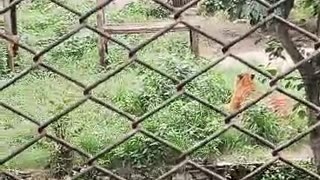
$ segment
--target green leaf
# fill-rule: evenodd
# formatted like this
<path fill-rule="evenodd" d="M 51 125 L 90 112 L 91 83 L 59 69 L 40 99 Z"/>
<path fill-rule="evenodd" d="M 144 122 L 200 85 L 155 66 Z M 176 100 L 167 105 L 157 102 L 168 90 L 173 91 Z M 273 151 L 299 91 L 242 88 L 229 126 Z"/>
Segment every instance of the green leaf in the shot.
<path fill-rule="evenodd" d="M 285 88 L 289 88 L 291 84 L 291 81 L 289 81 L 285 84 Z"/>
<path fill-rule="evenodd" d="M 268 72 L 273 76 L 275 76 L 277 74 L 277 70 L 275 69 L 267 69 Z"/>
<path fill-rule="evenodd" d="M 299 118 L 304 119 L 306 116 L 307 115 L 305 110 L 299 110 L 298 113 Z"/>
<path fill-rule="evenodd" d="M 294 103 L 293 110 L 294 111 L 295 111 L 299 108 L 301 104 L 300 103 L 296 103 L 295 105 Z"/>
<path fill-rule="evenodd" d="M 304 89 L 304 84 L 302 83 L 297 85 L 297 90 L 300 91 L 303 87 Z"/>

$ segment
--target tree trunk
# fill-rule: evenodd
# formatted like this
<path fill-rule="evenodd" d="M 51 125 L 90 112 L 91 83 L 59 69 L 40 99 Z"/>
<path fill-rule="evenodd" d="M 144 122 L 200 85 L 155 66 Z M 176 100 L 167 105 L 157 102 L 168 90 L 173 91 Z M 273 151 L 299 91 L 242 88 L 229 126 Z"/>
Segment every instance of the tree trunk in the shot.
<path fill-rule="evenodd" d="M 314 162 L 316 166 L 318 174 L 319 172 L 320 174 L 320 126 L 313 131 L 311 131 L 310 136 L 311 149 L 312 149 L 314 157 Z M 312 102 L 317 105 L 319 105 L 319 99 L 320 83 L 318 78 L 318 80 L 314 79 L 309 79 L 311 80 L 304 80 L 305 84 L 305 88 L 307 97 L 307 100 Z M 317 122 L 317 114 L 313 110 L 309 110 L 309 121 L 310 125 L 311 125 Z M 307 82 L 308 84 L 305 83 Z"/>
<path fill-rule="evenodd" d="M 316 77 L 315 72 L 320 69 L 318 63 L 306 63 L 298 68 L 298 69 L 303 79 L 305 90 L 306 96 L 306 100 L 307 100 L 317 105 L 320 105 L 319 101 L 320 87 L 320 80 Z M 285 24 L 281 23 L 277 23 L 276 27 L 276 31 L 279 39 L 281 43 L 284 48 L 288 53 L 292 59 L 294 63 L 297 63 L 304 59 L 304 58 L 298 50 L 296 46 L 290 37 L 288 30 L 288 28 Z M 316 166 L 318 173 L 320 173 L 320 126 L 310 133 L 310 138 L 311 148 L 313 152 L 314 158 L 314 162 Z M 283 18 L 287 19 L 294 4 L 294 0 L 290 0 L 283 4 L 283 8 L 281 14 Z M 309 121 L 309 125 L 312 125 L 317 122 L 317 113 L 310 109 L 308 111 Z M 320 61 L 320 56 L 316 56 L 317 60 L 312 61 L 315 62 Z"/>

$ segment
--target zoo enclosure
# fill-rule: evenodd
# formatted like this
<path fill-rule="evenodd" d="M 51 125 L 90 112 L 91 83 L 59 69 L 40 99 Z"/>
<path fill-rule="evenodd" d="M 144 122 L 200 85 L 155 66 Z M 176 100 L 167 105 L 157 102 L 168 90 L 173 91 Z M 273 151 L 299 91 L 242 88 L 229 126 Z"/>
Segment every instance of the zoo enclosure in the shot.
<path fill-rule="evenodd" d="M 177 160 L 177 164 L 169 171 L 161 175 L 158 179 L 164 179 L 169 177 L 180 168 L 186 165 L 193 166 L 213 178 L 221 180 L 225 180 L 226 178 L 200 165 L 194 161 L 188 158 L 192 154 L 197 150 L 218 137 L 230 129 L 235 129 L 251 137 L 270 148 L 273 159 L 267 162 L 241 179 L 250 179 L 277 161 L 281 161 L 288 165 L 303 171 L 316 179 L 320 179 L 319 175 L 296 165 L 291 161 L 281 156 L 280 152 L 287 148 L 299 140 L 307 135 L 313 130 L 320 125 L 319 121 L 294 138 L 278 146 L 236 124 L 233 120 L 236 116 L 249 108 L 273 92 L 277 91 L 290 97 L 298 101 L 309 108 L 319 113 L 320 107 L 312 103 L 297 97 L 288 92 L 275 84 L 280 80 L 303 64 L 319 58 L 320 54 L 318 49 L 311 55 L 287 71 L 274 77 L 228 51 L 233 46 L 243 39 L 250 35 L 261 26 L 267 22 L 273 20 L 282 23 L 299 32 L 305 35 L 319 45 L 319 38 L 315 35 L 308 32 L 303 29 L 298 27 L 272 12 L 288 0 L 282 0 L 275 4 L 270 4 L 261 0 L 256 0 L 268 9 L 270 13 L 263 22 L 259 23 L 246 33 L 230 42 L 225 42 L 217 37 L 213 37 L 192 24 L 186 22 L 183 18 L 183 12 L 195 5 L 200 0 L 193 0 L 180 8 L 176 8 L 160 0 L 152 0 L 170 11 L 174 14 L 174 21 L 156 33 L 150 38 L 135 47 L 129 47 L 124 43 L 112 37 L 107 33 L 100 29 L 91 26 L 86 23 L 86 19 L 102 9 L 114 0 L 107 0 L 102 2 L 87 12 L 79 12 L 55 0 L 50 1 L 56 4 L 78 16 L 79 20 L 78 26 L 47 47 L 38 52 L 27 46 L 15 40 L 12 35 L 1 32 L 0 37 L 10 43 L 16 45 L 32 54 L 34 63 L 23 71 L 2 85 L 0 89 L 2 91 L 12 86 L 17 80 L 21 80 L 34 69 L 37 67 L 41 67 L 75 84 L 83 89 L 83 98 L 53 117 L 47 119 L 45 122 L 41 123 L 36 119 L 34 119 L 12 106 L 0 101 L 0 105 L 4 108 L 20 116 L 38 126 L 38 134 L 28 143 L 23 145 L 15 151 L 0 160 L 0 165 L 4 164 L 33 145 L 43 138 L 47 138 L 67 148 L 76 152 L 87 160 L 84 165 L 85 170 L 74 176 L 73 179 L 77 179 L 91 170 L 94 169 L 119 180 L 124 180 L 124 178 L 120 177 L 109 170 L 96 164 L 95 161 L 105 154 L 129 139 L 139 133 L 173 149 L 180 152 L 180 156 Z M 104 77 L 89 85 L 87 85 L 75 79 L 47 64 L 45 59 L 41 58 L 49 51 L 80 31 L 82 29 L 88 29 L 98 34 L 105 40 L 111 41 L 125 48 L 128 52 L 128 60 Z M 158 38 L 162 36 L 171 30 L 179 24 L 183 24 L 187 27 L 222 46 L 223 56 L 210 64 L 205 68 L 186 79 L 180 81 L 155 67 L 145 63 L 136 57 L 136 53 Z M 222 61 L 227 57 L 231 57 L 266 77 L 270 80 L 270 89 L 265 93 L 238 111 L 230 114 L 219 109 L 205 100 L 197 97 L 186 90 L 184 86 Z M 91 94 L 91 91 L 101 84 L 125 69 L 131 64 L 138 64 L 163 76 L 173 81 L 176 85 L 176 94 L 161 104 L 153 110 L 139 117 L 136 117 L 123 111 L 112 104 L 107 103 L 100 100 Z M 128 119 L 132 124 L 132 130 L 116 143 L 110 145 L 98 153 L 92 155 L 73 145 L 46 132 L 46 128 L 55 122 L 59 121 L 63 116 L 76 109 L 87 101 L 90 101 L 110 110 Z M 181 96 L 185 96 L 219 113 L 225 117 L 225 124 L 223 128 L 186 150 L 180 148 L 148 131 L 142 127 L 141 123 L 174 101 Z M 10 4 L 0 11 L 3 14 L 13 10 L 22 0 L 10 1 Z M 15 179 L 19 179 L 8 172 L 0 172 L 4 175 Z"/>

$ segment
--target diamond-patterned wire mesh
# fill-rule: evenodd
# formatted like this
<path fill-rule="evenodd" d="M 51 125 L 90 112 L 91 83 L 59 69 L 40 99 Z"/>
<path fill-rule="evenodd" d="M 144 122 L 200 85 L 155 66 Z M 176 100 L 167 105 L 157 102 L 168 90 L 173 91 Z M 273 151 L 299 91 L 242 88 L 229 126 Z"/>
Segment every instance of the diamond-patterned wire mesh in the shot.
<path fill-rule="evenodd" d="M 96 164 L 95 161 L 105 154 L 128 140 L 137 134 L 140 133 L 150 138 L 179 152 L 180 154 L 178 164 L 169 171 L 161 175 L 158 179 L 164 179 L 168 177 L 180 168 L 186 165 L 192 166 L 217 179 L 226 179 L 187 158 L 196 151 L 229 130 L 233 128 L 255 139 L 270 148 L 273 158 L 243 178 L 241 179 L 250 179 L 278 160 L 305 172 L 316 179 L 320 179 L 320 176 L 310 171 L 297 166 L 290 161 L 281 156 L 279 153 L 310 133 L 314 129 L 320 125 L 320 121 L 287 142 L 278 146 L 234 123 L 233 119 L 239 114 L 269 95 L 275 90 L 294 99 L 319 113 L 320 108 L 312 103 L 297 97 L 291 94 L 284 89 L 276 85 L 276 82 L 295 70 L 300 66 L 320 55 L 319 49 L 310 56 L 294 66 L 294 67 L 283 73 L 274 77 L 237 56 L 229 52 L 228 49 L 247 37 L 264 24 L 272 20 L 283 23 L 305 35 L 314 41 L 319 42 L 318 37 L 302 29 L 273 13 L 273 10 L 290 0 L 283 0 L 274 4 L 270 4 L 262 0 L 256 0 L 268 9 L 269 14 L 262 22 L 258 24 L 245 34 L 231 42 L 225 42 L 202 31 L 183 19 L 182 13 L 198 3 L 201 0 L 193 0 L 181 8 L 175 8 L 159 0 L 152 0 L 174 13 L 174 22 L 137 46 L 132 48 L 112 37 L 108 34 L 94 27 L 87 24 L 86 20 L 100 9 L 110 4 L 113 0 L 107 0 L 86 12 L 82 13 L 75 10 L 55 0 L 50 1 L 56 4 L 71 12 L 79 17 L 79 24 L 71 31 L 60 38 L 55 42 L 38 52 L 27 46 L 18 42 L 5 34 L 0 33 L 0 37 L 5 40 L 13 43 L 17 43 L 19 47 L 33 54 L 34 65 L 26 69 L 0 87 L 1 92 L 28 74 L 34 69 L 39 66 L 52 72 L 75 84 L 83 89 L 83 98 L 71 105 L 60 113 L 42 123 L 34 119 L 5 103 L 0 100 L 0 105 L 4 108 L 22 117 L 38 126 L 38 135 L 9 155 L 0 160 L 0 164 L 2 165 L 29 148 L 34 144 L 44 138 L 50 139 L 78 153 L 86 159 L 86 169 L 72 178 L 80 177 L 93 169 L 109 175 L 116 179 L 124 180 L 120 177 L 109 170 Z M 136 57 L 136 53 L 149 44 L 175 27 L 178 24 L 182 24 L 199 33 L 205 37 L 218 43 L 223 46 L 222 51 L 224 53 L 223 57 L 213 62 L 205 68 L 186 79 L 181 81 L 156 68 L 149 65 L 143 62 Z M 88 29 L 121 46 L 128 50 L 128 60 L 116 69 L 110 72 L 104 77 L 87 86 L 55 68 L 47 64 L 45 59 L 41 59 L 46 53 L 80 31 L 82 29 Z M 225 59 L 227 57 L 231 57 L 235 59 L 261 74 L 270 80 L 271 89 L 258 98 L 236 112 L 231 114 L 221 111 L 213 105 L 197 97 L 184 89 L 184 86 L 200 75 L 203 74 Z M 151 111 L 139 117 L 134 116 L 121 110 L 113 105 L 102 101 L 92 95 L 91 91 L 101 84 L 122 71 L 127 67 L 133 63 L 137 63 L 148 69 L 153 71 L 173 81 L 176 85 L 176 93 L 170 98 Z M 46 128 L 83 104 L 88 101 L 91 101 L 108 109 L 131 121 L 132 125 L 132 130 L 116 143 L 105 148 L 96 154 L 88 154 L 83 150 L 48 133 Z M 210 108 L 225 117 L 225 124 L 222 129 L 209 136 L 185 151 L 169 142 L 144 129 L 141 123 L 153 115 L 173 102 L 182 95 L 186 96 L 193 100 Z M 24 0 L 15 0 L 11 4 L 0 11 L 1 15 Z M 12 177 L 8 172 L 2 172 Z"/>

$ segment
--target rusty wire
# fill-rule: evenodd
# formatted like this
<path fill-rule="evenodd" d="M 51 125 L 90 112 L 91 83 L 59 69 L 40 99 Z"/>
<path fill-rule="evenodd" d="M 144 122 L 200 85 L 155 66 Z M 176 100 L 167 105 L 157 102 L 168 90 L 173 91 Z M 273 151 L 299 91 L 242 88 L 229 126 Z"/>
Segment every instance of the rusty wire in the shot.
<path fill-rule="evenodd" d="M 277 161 L 281 161 L 286 164 L 303 171 L 316 179 L 320 179 L 319 175 L 298 166 L 281 156 L 279 153 L 310 133 L 314 129 L 320 125 L 319 122 L 311 126 L 305 131 L 299 134 L 294 138 L 278 146 L 240 126 L 235 124 L 232 119 L 273 92 L 277 91 L 290 97 L 296 100 L 319 113 L 320 107 L 310 102 L 299 98 L 276 85 L 276 82 L 282 79 L 305 63 L 313 59 L 314 56 L 319 56 L 320 52 L 316 51 L 313 55 L 305 59 L 287 71 L 274 77 L 260 69 L 229 52 L 230 48 L 253 33 L 266 23 L 272 20 L 285 24 L 290 28 L 296 30 L 312 40 L 317 44 L 320 41 L 318 37 L 274 14 L 272 11 L 280 6 L 288 0 L 284 0 L 271 4 L 263 0 L 255 0 L 268 9 L 269 15 L 263 20 L 242 36 L 230 42 L 226 42 L 210 35 L 189 23 L 184 20 L 181 14 L 201 0 L 192 0 L 184 6 L 180 8 L 176 8 L 159 0 L 151 0 L 173 13 L 175 22 L 169 25 L 162 30 L 156 33 L 150 38 L 135 47 L 131 48 L 118 40 L 113 38 L 108 34 L 96 28 L 86 24 L 86 20 L 100 9 L 110 4 L 113 0 L 106 0 L 102 3 L 94 7 L 87 12 L 81 13 L 71 8 L 56 0 L 51 0 L 51 2 L 63 8 L 79 17 L 79 22 L 78 26 L 42 50 L 38 52 L 27 46 L 16 41 L 6 34 L 0 33 L 0 38 L 15 44 L 24 49 L 33 55 L 34 64 L 17 75 L 0 87 L 1 91 L 11 86 L 18 80 L 24 77 L 37 67 L 40 66 L 62 77 L 66 80 L 71 82 L 83 89 L 83 98 L 67 108 L 60 113 L 48 119 L 42 123 L 5 103 L 0 101 L 0 106 L 20 116 L 38 126 L 38 135 L 28 142 L 10 154 L 0 160 L 0 165 L 4 164 L 39 141 L 44 138 L 48 138 L 76 152 L 86 159 L 85 170 L 74 176 L 74 180 L 94 169 L 120 180 L 125 180 L 104 167 L 94 164 L 97 159 L 128 140 L 132 137 L 139 133 L 165 145 L 180 153 L 178 164 L 158 178 L 159 180 L 168 177 L 185 165 L 190 165 L 209 175 L 221 180 L 226 179 L 187 158 L 197 150 L 218 137 L 227 131 L 233 128 L 253 138 L 270 148 L 273 158 L 243 178 L 243 180 L 252 178 Z M 128 50 L 128 60 L 116 69 L 94 83 L 87 85 L 75 79 L 45 63 L 43 56 L 53 48 L 80 31 L 82 29 L 88 29 L 112 41 Z M 187 79 L 180 81 L 164 72 L 140 60 L 135 56 L 137 52 L 172 29 L 178 24 L 183 24 L 193 30 L 207 38 L 221 45 L 224 55 Z M 222 111 L 218 108 L 202 99 L 195 96 L 183 88 L 192 80 L 211 69 L 228 57 L 231 57 L 264 76 L 270 80 L 270 89 L 264 94 L 236 112 L 231 114 Z M 73 145 L 46 132 L 46 128 L 87 101 L 91 101 L 112 111 L 125 118 L 132 123 L 132 130 L 126 134 L 116 143 L 110 145 L 94 155 L 92 155 Z M 115 106 L 111 104 L 104 102 L 91 94 L 91 91 L 101 84 L 117 74 L 133 63 L 153 71 L 171 80 L 176 86 L 176 93 L 153 110 L 139 117 L 133 115 L 123 111 Z M 225 126 L 213 134 L 204 139 L 185 151 L 180 148 L 148 131 L 141 126 L 141 123 L 173 102 L 180 96 L 185 96 L 219 113 L 225 117 Z M 15 0 L 10 3 L 8 7 L 4 7 L 0 12 L 2 14 L 13 8 L 24 0 Z M 6 172 L 1 173 L 15 179 L 19 178 Z"/>

